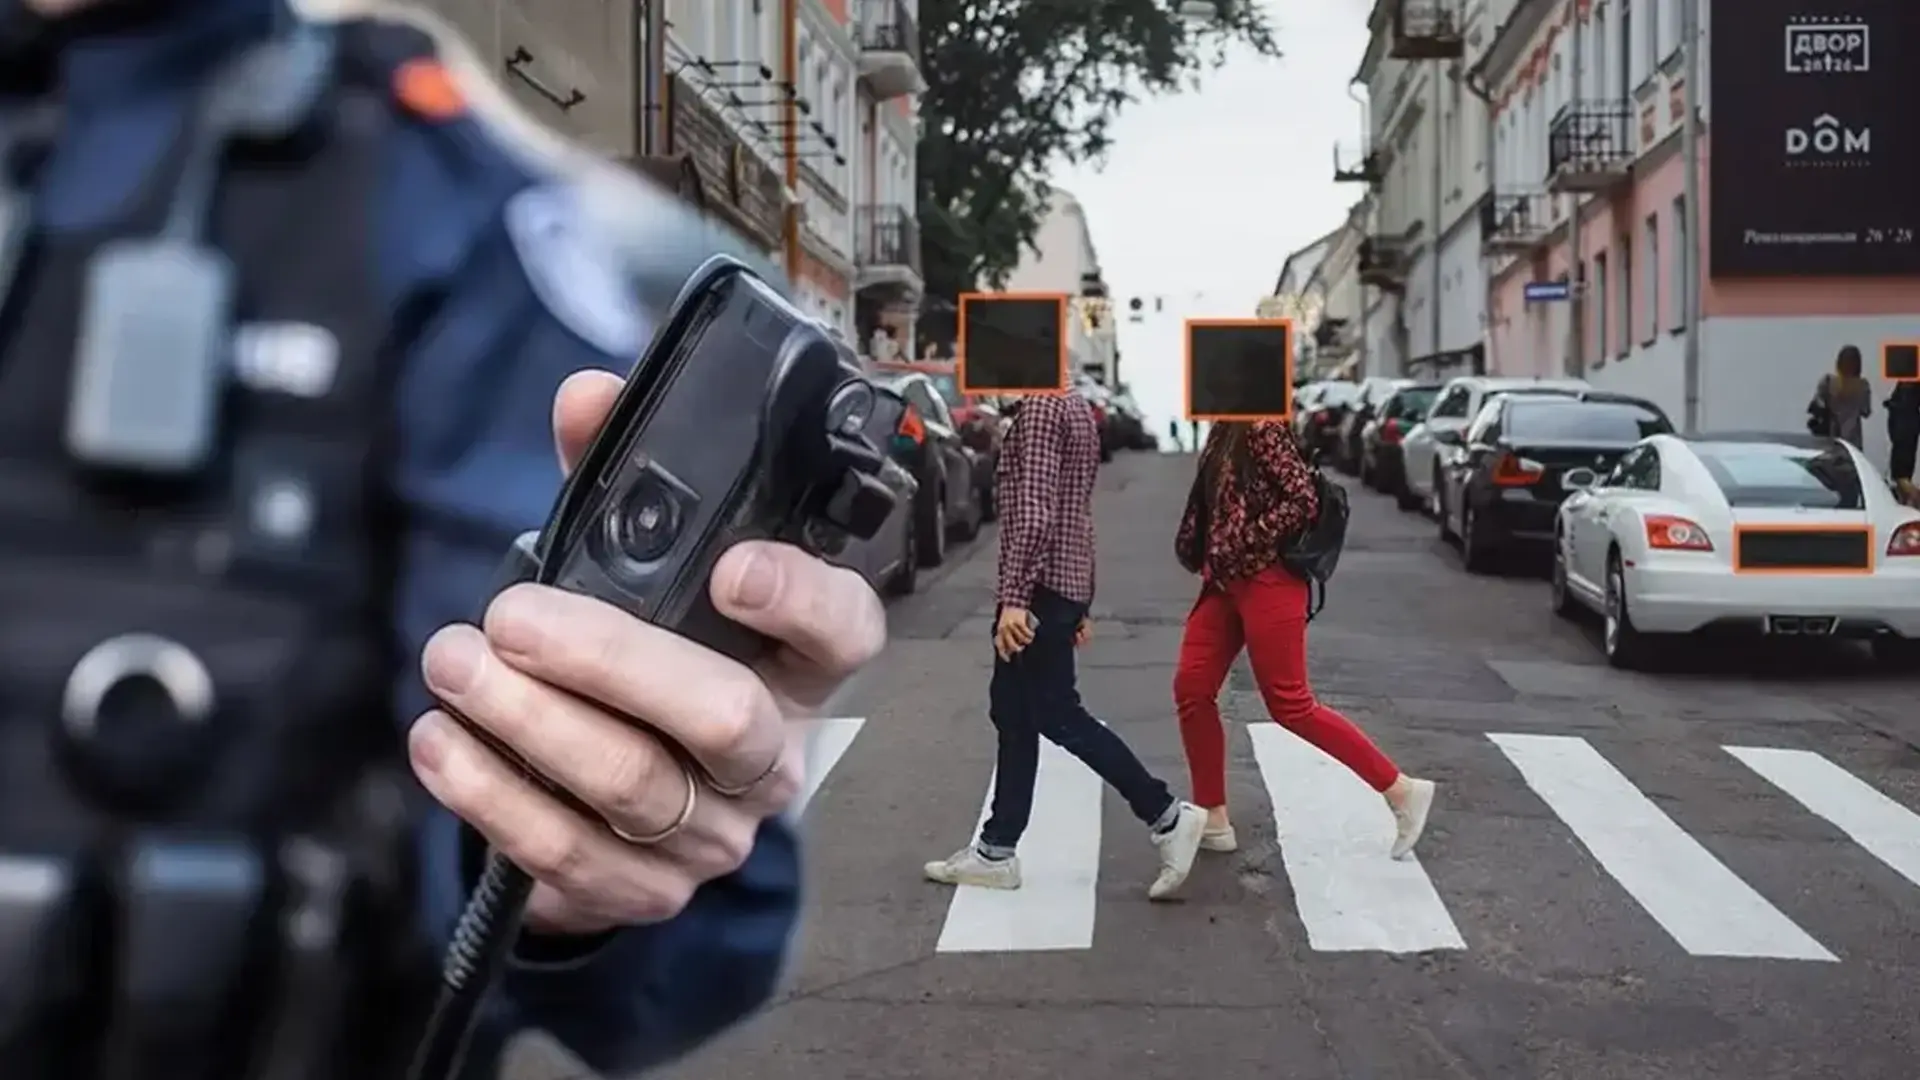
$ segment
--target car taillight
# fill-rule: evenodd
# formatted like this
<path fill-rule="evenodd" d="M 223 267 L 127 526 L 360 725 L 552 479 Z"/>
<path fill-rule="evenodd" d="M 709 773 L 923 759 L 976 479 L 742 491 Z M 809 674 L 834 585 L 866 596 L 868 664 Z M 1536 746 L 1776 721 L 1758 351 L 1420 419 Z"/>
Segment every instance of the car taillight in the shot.
<path fill-rule="evenodd" d="M 1315 423 L 1322 425 L 1328 425 L 1333 421 L 1333 417 L 1330 412 L 1322 411 L 1315 414 Z"/>
<path fill-rule="evenodd" d="M 925 426 L 918 413 L 914 408 L 908 408 L 903 415 L 898 430 L 898 434 L 910 440 L 913 444 L 917 445 L 921 443 L 925 436 Z"/>
<path fill-rule="evenodd" d="M 1662 550 L 1713 551 L 1713 546 L 1705 530 L 1696 523 L 1684 518 L 1668 515 L 1649 515 L 1644 521 L 1649 548 Z"/>
<path fill-rule="evenodd" d="M 1398 419 L 1390 418 L 1382 424 L 1380 431 L 1382 439 L 1389 444 L 1396 444 L 1401 441 L 1403 434 Z"/>
<path fill-rule="evenodd" d="M 1496 462 L 1492 474 L 1492 482 L 1499 486 L 1529 486 L 1539 481 L 1544 473 L 1544 466 L 1537 462 L 1509 453 L 1503 453 Z"/>
<path fill-rule="evenodd" d="M 1891 536 L 1887 550 L 1888 556 L 1920 556 L 1920 522 L 1908 522 L 1896 528 Z"/>

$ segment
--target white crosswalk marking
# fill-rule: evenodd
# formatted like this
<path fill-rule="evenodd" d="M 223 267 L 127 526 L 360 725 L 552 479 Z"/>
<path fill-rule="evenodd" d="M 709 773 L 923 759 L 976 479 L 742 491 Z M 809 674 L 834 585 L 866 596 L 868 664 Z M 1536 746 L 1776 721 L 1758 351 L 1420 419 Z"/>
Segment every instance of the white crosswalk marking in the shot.
<path fill-rule="evenodd" d="M 946 953 L 1015 952 L 1089 949 L 1092 945 L 1096 910 L 1104 785 L 1100 778 L 1074 757 L 1050 743 L 1043 743 L 1030 827 L 1019 845 L 1023 884 L 1019 890 L 995 890 L 964 886 L 955 889 L 936 951 Z M 992 800 L 991 784 L 980 819 L 983 824 Z"/>
<path fill-rule="evenodd" d="M 1658 807 L 1586 740 L 1573 736 L 1489 734 L 1534 791 L 1573 832 L 1605 870 L 1687 951 L 1693 955 L 1833 961 L 1837 958 L 1737 876 Z"/>
<path fill-rule="evenodd" d="M 1388 857 L 1395 825 L 1382 797 L 1330 757 L 1273 723 L 1249 727 L 1255 757 L 1277 821 L 1282 858 L 1311 947 L 1321 951 L 1374 951 L 1404 953 L 1467 947 L 1427 874 L 1415 859 L 1397 861 Z"/>
<path fill-rule="evenodd" d="M 1730 746 L 1724 749 L 1812 812 L 1836 826 L 1856 843 L 1912 883 L 1920 884 L 1920 817 L 1818 753 L 1801 750 Z"/>
<path fill-rule="evenodd" d="M 803 814 L 815 795 L 852 744 L 866 722 L 864 718 L 831 718 L 799 722 L 792 736 L 800 741 L 805 767 L 805 779 L 802 789 L 788 812 L 793 818 Z"/>

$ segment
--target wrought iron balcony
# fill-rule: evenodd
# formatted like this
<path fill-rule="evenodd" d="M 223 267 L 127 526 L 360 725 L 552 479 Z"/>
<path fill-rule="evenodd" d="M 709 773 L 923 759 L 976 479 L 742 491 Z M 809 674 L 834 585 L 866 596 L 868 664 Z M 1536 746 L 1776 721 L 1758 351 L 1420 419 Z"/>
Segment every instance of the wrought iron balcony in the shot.
<path fill-rule="evenodd" d="M 1460 0 L 1397 0 L 1394 10 L 1389 55 L 1398 59 L 1418 61 L 1458 59 L 1464 57 L 1465 47 Z"/>
<path fill-rule="evenodd" d="M 1385 176 L 1385 164 L 1380 151 L 1337 146 L 1334 150 L 1334 180 L 1338 183 L 1364 183 L 1377 190 L 1383 183 Z"/>
<path fill-rule="evenodd" d="M 1496 255 L 1513 255 L 1526 253 L 1543 242 L 1553 225 L 1551 195 L 1542 191 L 1519 192 L 1495 190 L 1480 205 L 1481 244 L 1483 252 Z"/>
<path fill-rule="evenodd" d="M 1630 178 L 1634 150 L 1631 107 L 1625 102 L 1573 102 L 1561 108 L 1551 120 L 1548 133 L 1548 185 L 1553 191 L 1590 193 L 1610 190 Z"/>
<path fill-rule="evenodd" d="M 917 220 L 912 212 L 900 205 L 862 205 L 856 215 L 856 260 L 862 286 L 884 284 L 908 285 L 917 288 L 923 274 L 921 243 Z"/>
<path fill-rule="evenodd" d="M 885 100 L 917 92 L 921 87 L 922 48 L 917 22 L 902 0 L 859 0 L 857 33 L 860 47 L 860 76 L 877 99 Z"/>
<path fill-rule="evenodd" d="M 1403 291 L 1406 284 L 1410 262 L 1405 241 L 1399 237 L 1372 235 L 1362 240 L 1358 254 L 1358 275 L 1362 284 L 1393 292 Z"/>

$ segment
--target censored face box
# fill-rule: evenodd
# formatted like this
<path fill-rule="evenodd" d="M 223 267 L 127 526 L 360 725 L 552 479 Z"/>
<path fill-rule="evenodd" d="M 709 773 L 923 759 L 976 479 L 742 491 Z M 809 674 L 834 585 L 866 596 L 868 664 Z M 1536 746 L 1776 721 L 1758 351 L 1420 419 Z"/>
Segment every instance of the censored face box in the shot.
<path fill-rule="evenodd" d="M 1920 382 L 1920 342 L 1889 342 L 1882 346 L 1882 375 L 1885 380 L 1897 382 Z"/>
<path fill-rule="evenodd" d="M 1022 293 L 975 293 L 959 297 L 958 378 L 961 393 L 1006 396 L 1065 393 L 1068 386 L 1069 368 L 1067 323 L 1069 298 L 1064 294 Z"/>
<path fill-rule="evenodd" d="M 1195 320 L 1186 322 L 1186 415 L 1189 420 L 1220 422 L 1290 419 L 1293 411 L 1293 328 L 1290 319 L 1247 319 Z"/>

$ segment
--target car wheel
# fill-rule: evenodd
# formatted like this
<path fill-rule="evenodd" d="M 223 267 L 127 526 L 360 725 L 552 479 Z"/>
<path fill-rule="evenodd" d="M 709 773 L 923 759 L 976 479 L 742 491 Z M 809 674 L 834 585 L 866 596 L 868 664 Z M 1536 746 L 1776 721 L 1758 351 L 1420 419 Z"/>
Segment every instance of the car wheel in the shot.
<path fill-rule="evenodd" d="M 1440 483 L 1440 478 L 1436 475 L 1433 480 L 1433 484 L 1429 501 L 1429 512 L 1437 523 L 1438 535 L 1441 541 L 1451 543 L 1455 538 L 1451 525 L 1443 489 Z"/>
<path fill-rule="evenodd" d="M 920 568 L 917 529 L 910 527 L 903 530 L 901 558 L 896 569 L 886 582 L 885 595 L 895 597 L 910 595 L 917 590 L 918 574 Z"/>
<path fill-rule="evenodd" d="M 1898 671 L 1920 671 L 1920 640 L 1881 635 L 1871 640 L 1871 648 L 1874 659 L 1879 665 Z"/>
<path fill-rule="evenodd" d="M 982 522 L 982 515 L 977 490 L 969 493 L 968 505 L 956 527 L 956 539 L 963 542 L 970 541 L 979 533 Z"/>
<path fill-rule="evenodd" d="M 1411 513 L 1421 511 L 1423 507 L 1419 496 L 1410 489 L 1403 478 L 1398 484 L 1393 486 L 1392 490 L 1398 510 Z"/>
<path fill-rule="evenodd" d="M 1609 556 L 1606 572 L 1603 632 L 1603 646 L 1608 664 L 1623 670 L 1639 670 L 1645 666 L 1648 655 L 1648 639 L 1633 626 L 1626 596 L 1623 565 L 1617 552 Z"/>
<path fill-rule="evenodd" d="M 1550 576 L 1550 593 L 1552 612 L 1559 617 L 1571 619 L 1577 615 L 1579 608 L 1578 602 L 1572 597 L 1568 583 L 1568 568 L 1562 537 L 1555 536 L 1552 565 Z"/>
<path fill-rule="evenodd" d="M 1378 480 L 1377 471 L 1370 467 L 1367 457 L 1363 454 L 1360 459 L 1359 478 L 1363 486 L 1376 491 L 1382 490 Z"/>
<path fill-rule="evenodd" d="M 998 512 L 997 501 L 995 497 L 995 483 L 991 479 L 980 488 L 979 498 L 982 520 L 986 522 L 995 522 L 998 518 Z"/>
<path fill-rule="evenodd" d="M 1494 552 L 1488 546 L 1477 520 L 1477 514 L 1470 502 L 1464 502 L 1461 511 L 1461 547 L 1464 568 L 1471 574 L 1485 574 L 1492 570 Z"/>
<path fill-rule="evenodd" d="M 944 490 L 931 488 L 930 504 L 921 516 L 916 546 L 919 553 L 919 565 L 923 568 L 933 568 L 942 565 L 945 559 L 948 531 Z"/>

